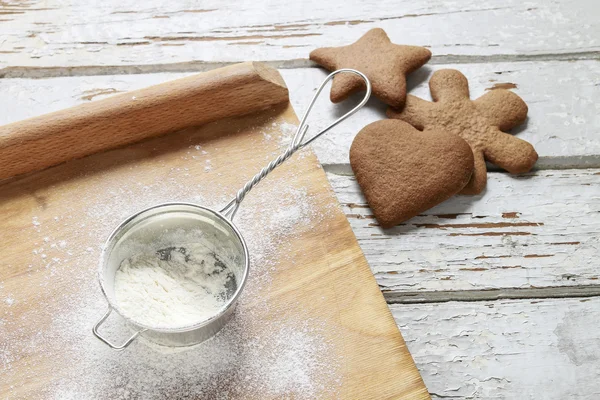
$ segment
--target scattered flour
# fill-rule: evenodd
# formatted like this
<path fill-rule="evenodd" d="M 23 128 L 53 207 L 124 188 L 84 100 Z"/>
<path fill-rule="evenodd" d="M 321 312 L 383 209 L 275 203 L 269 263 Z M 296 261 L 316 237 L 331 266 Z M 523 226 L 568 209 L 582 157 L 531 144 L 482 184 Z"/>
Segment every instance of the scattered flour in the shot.
<path fill-rule="evenodd" d="M 173 247 L 152 253 L 140 253 L 123 261 L 115 276 L 115 296 L 119 307 L 124 314 L 135 321 L 147 326 L 173 328 L 189 326 L 202 321 L 213 315 L 222 307 L 235 291 L 236 287 L 235 276 L 226 264 L 217 258 L 214 252 L 202 243 L 189 243 L 177 248 Z"/>
<path fill-rule="evenodd" d="M 297 129 L 297 125 L 292 124 L 288 123 L 284 123 L 280 125 L 280 127 L 282 134 L 280 137 L 280 146 L 283 147 L 287 147 L 290 143 Z"/>
<path fill-rule="evenodd" d="M 302 175 L 303 171 L 293 168 L 278 169 L 247 196 L 236 217 L 236 222 L 248 245 L 251 258 L 251 268 L 246 287 L 230 322 L 212 339 L 184 351 L 176 351 L 137 340 L 123 352 L 115 352 L 92 336 L 91 327 L 106 310 L 106 302 L 100 291 L 97 279 L 97 265 L 102 245 L 115 226 L 131 214 L 158 203 L 169 201 L 186 201 L 217 208 L 225 204 L 233 195 L 231 188 L 215 184 L 206 188 L 181 168 L 172 168 L 158 157 L 152 159 L 152 168 L 129 165 L 122 167 L 129 170 L 118 182 L 95 178 L 94 190 L 78 193 L 77 203 L 87 204 L 84 214 L 64 201 L 59 215 L 44 216 L 42 207 L 32 210 L 31 244 L 23 269 L 23 274 L 31 274 L 30 288 L 8 287 L 0 272 L 0 299 L 10 295 L 12 306 L 0 306 L 0 392 L 10 399 L 31 398 L 64 400 L 75 399 L 229 399 L 252 395 L 256 398 L 298 399 L 335 398 L 339 396 L 341 360 L 324 320 L 312 317 L 300 304 L 281 304 L 267 300 L 276 269 L 296 262 L 294 253 L 290 251 L 295 235 L 325 223 L 328 210 L 316 211 L 312 194 L 303 188 L 290 187 L 290 182 Z M 271 138 L 261 135 L 256 144 L 272 147 L 275 157 L 282 149 L 277 132 L 282 130 L 288 143 L 295 130 L 295 125 L 274 123 L 272 130 L 266 129 Z M 114 313 L 102 328 L 103 334 L 117 341 L 132 335 L 130 331 Z M 181 155 L 183 164 L 204 163 L 212 148 L 193 144 Z M 35 393 L 23 391 L 23 385 L 39 381 L 40 371 L 52 371 L 52 382 L 45 381 Z M 240 186 L 256 172 L 254 168 L 237 170 Z M 153 183 L 138 182 L 140 173 L 157 177 Z M 81 241 L 85 237 L 85 247 L 73 245 Z"/>

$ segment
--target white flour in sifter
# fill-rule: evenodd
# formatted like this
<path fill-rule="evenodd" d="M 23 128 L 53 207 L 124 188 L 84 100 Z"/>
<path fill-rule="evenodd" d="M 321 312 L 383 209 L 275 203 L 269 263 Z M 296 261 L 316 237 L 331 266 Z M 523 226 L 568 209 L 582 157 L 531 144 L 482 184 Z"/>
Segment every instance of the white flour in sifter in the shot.
<path fill-rule="evenodd" d="M 135 321 L 148 326 L 172 328 L 184 327 L 202 321 L 215 314 L 235 292 L 236 286 L 235 276 L 229 267 L 216 256 L 214 252 L 202 243 L 194 243 L 179 247 L 170 247 L 153 252 L 139 253 L 123 261 L 115 274 L 115 295 L 118 306 L 124 314 Z"/>

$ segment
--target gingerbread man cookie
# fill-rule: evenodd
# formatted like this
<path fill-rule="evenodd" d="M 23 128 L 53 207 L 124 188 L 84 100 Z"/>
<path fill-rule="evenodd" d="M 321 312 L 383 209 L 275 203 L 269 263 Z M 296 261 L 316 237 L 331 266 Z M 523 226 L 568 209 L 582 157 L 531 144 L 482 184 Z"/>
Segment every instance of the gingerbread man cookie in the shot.
<path fill-rule="evenodd" d="M 404 120 L 420 130 L 434 129 L 458 135 L 470 144 L 474 157 L 475 169 L 470 181 L 460 193 L 465 194 L 478 194 L 485 188 L 487 179 L 486 160 L 512 173 L 521 173 L 529 171 L 538 159 L 538 155 L 531 144 L 510 134 L 503 132 L 517 126 L 525 121 L 528 109 L 524 101 L 517 95 L 507 90 L 497 89 L 489 92 L 474 101 L 470 100 L 468 82 L 465 76 L 457 70 L 445 69 L 434 73 L 429 82 L 433 103 L 408 94 L 404 109 L 398 111 L 390 108 L 387 113 L 389 117 Z"/>
<path fill-rule="evenodd" d="M 362 72 L 371 80 L 373 93 L 388 105 L 399 108 L 403 106 L 406 96 L 406 75 L 424 65 L 431 58 L 431 52 L 423 47 L 400 45 L 393 44 L 383 29 L 377 28 L 370 30 L 356 42 L 347 46 L 316 49 L 310 53 L 310 59 L 331 71 L 343 68 L 351 68 Z M 332 102 L 337 103 L 344 100 L 353 93 L 365 88 L 363 79 L 353 74 L 339 74 L 333 80 L 330 96 Z"/>

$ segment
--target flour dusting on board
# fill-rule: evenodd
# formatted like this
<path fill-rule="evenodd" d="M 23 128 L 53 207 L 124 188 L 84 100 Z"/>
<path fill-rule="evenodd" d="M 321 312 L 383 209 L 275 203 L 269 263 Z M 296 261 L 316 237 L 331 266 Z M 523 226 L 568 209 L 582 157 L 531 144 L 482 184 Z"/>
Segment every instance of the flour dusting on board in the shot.
<path fill-rule="evenodd" d="M 144 184 L 137 181 L 136 166 L 118 182 L 108 182 L 98 178 L 94 190 L 81 194 L 77 201 L 87 205 L 85 216 L 67 211 L 49 218 L 33 214 L 30 228 L 33 245 L 27 273 L 37 272 L 31 284 L 40 288 L 26 297 L 15 287 L 7 288 L 0 283 L 0 391 L 12 398 L 26 398 L 27 394 L 20 390 L 23 384 L 39 379 L 39 370 L 53 371 L 54 382 L 39 394 L 44 399 L 144 399 L 177 398 L 230 399 L 253 393 L 258 398 L 281 398 L 312 399 L 318 397 L 338 398 L 341 381 L 339 374 L 341 361 L 327 332 L 325 322 L 310 316 L 298 304 L 272 304 L 259 295 L 270 289 L 273 272 L 280 262 L 294 263 L 293 255 L 282 257 L 296 232 L 315 229 L 327 215 L 313 207 L 314 199 L 306 189 L 289 187 L 290 178 L 303 173 L 288 167 L 285 176 L 270 176 L 247 196 L 235 220 L 246 239 L 251 256 L 251 270 L 245 291 L 231 320 L 219 334 L 206 342 L 183 351 L 135 341 L 126 351 L 116 353 L 91 335 L 91 327 L 106 310 L 106 302 L 100 293 L 96 267 L 102 245 L 114 227 L 126 217 L 142 209 L 165 201 L 189 201 L 218 209 L 234 194 L 218 184 L 208 188 L 195 184 L 193 175 L 186 167 L 172 168 L 155 159 L 156 183 Z M 219 168 L 218 159 L 208 146 L 193 143 L 182 155 L 183 165 L 201 164 L 193 170 L 214 175 Z M 255 145 L 276 146 L 275 155 L 286 146 L 295 131 L 295 125 L 274 123 L 272 129 L 267 129 Z M 128 337 L 131 333 L 118 318 L 110 317 L 103 329 L 104 335 L 115 339 Z M 69 238 L 55 236 L 57 227 L 66 227 L 73 233 L 87 238 L 85 247 L 71 246 Z M 256 170 L 235 171 L 249 178 Z"/>

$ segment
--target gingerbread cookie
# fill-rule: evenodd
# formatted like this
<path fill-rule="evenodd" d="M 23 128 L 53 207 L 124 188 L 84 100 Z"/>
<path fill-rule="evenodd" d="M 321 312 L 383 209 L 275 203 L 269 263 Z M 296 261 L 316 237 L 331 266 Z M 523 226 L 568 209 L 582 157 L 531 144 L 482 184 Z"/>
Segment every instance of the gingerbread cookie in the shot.
<path fill-rule="evenodd" d="M 467 143 L 458 136 L 435 130 L 419 131 L 406 122 L 395 120 L 383 120 L 369 124 L 358 133 L 353 142 L 350 151 L 350 162 L 358 182 L 377 220 L 382 227 L 389 228 L 418 214 L 444 201 L 461 190 L 469 182 L 473 169 L 473 153 Z"/>
<path fill-rule="evenodd" d="M 431 58 L 431 53 L 428 49 L 421 47 L 392 44 L 384 30 L 379 28 L 370 30 L 356 42 L 347 46 L 316 49 L 310 53 L 310 59 L 331 71 L 343 68 L 352 68 L 364 73 L 371 80 L 373 93 L 388 105 L 399 108 L 403 106 L 406 98 L 406 75 L 424 65 Z M 363 79 L 353 74 L 338 74 L 333 80 L 330 96 L 332 102 L 337 103 L 347 98 L 353 93 L 365 88 Z"/>
<path fill-rule="evenodd" d="M 525 121 L 528 109 L 524 101 L 517 95 L 507 90 L 497 89 L 489 92 L 474 101 L 470 100 L 468 82 L 465 76 L 457 70 L 445 69 L 434 73 L 429 82 L 433 103 L 408 94 L 405 108 L 399 111 L 390 108 L 387 113 L 390 118 L 397 118 L 408 122 L 420 130 L 435 129 L 458 135 L 468 142 L 474 154 L 475 170 L 470 182 L 461 193 L 466 194 L 478 194 L 485 188 L 487 180 L 486 160 L 512 173 L 521 173 L 529 171 L 538 159 L 538 155 L 531 144 L 510 134 L 503 132 L 517 126 Z"/>

